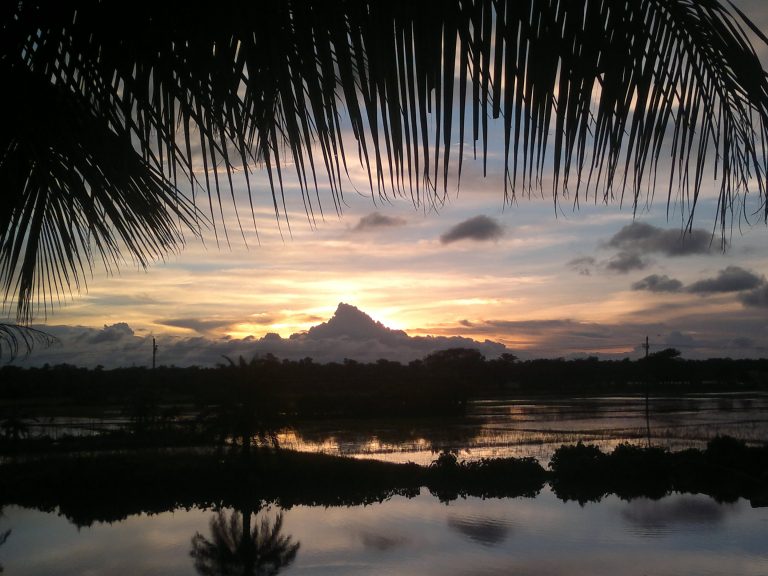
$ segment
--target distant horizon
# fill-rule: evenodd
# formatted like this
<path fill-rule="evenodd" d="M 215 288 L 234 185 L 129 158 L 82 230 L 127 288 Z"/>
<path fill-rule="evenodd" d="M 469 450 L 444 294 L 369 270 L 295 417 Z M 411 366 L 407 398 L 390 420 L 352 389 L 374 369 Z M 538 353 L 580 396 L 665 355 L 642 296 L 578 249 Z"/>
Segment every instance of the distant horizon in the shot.
<path fill-rule="evenodd" d="M 375 362 L 382 359 L 404 363 L 421 359 L 435 352 L 452 348 L 469 348 L 478 350 L 489 361 L 504 354 L 514 354 L 520 361 L 554 359 L 576 360 L 592 357 L 607 361 L 628 359 L 637 360 L 644 355 L 642 337 L 632 351 L 613 353 L 591 350 L 580 351 L 566 350 L 559 354 L 540 355 L 534 350 L 516 350 L 490 339 L 481 341 L 461 336 L 408 335 L 407 331 L 389 328 L 352 304 L 339 303 L 334 316 L 303 331 L 285 338 L 275 333 L 268 333 L 259 338 L 251 336 L 243 338 L 138 334 L 126 323 L 118 323 L 98 329 L 83 327 L 37 325 L 59 339 L 50 347 L 38 346 L 28 355 L 21 355 L 5 365 L 28 367 L 54 366 L 64 364 L 85 368 L 104 367 L 108 369 L 151 366 L 152 340 L 156 337 L 159 348 L 156 365 L 164 367 L 211 367 L 226 363 L 226 357 L 235 360 L 242 357 L 247 360 L 273 355 L 281 360 L 297 360 L 309 358 L 318 363 L 342 362 L 347 359 L 363 362 Z M 766 359 L 768 355 L 735 357 L 726 353 L 718 356 L 691 356 L 690 350 L 654 339 L 650 334 L 650 353 L 670 348 L 679 349 L 682 359 L 693 360 L 720 359 Z"/>

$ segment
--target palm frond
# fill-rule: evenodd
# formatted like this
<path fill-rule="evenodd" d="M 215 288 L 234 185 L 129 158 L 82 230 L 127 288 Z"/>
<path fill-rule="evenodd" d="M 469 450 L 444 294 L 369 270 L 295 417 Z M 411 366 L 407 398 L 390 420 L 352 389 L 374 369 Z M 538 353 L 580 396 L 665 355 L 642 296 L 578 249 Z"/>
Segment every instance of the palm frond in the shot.
<path fill-rule="evenodd" d="M 0 360 L 5 358 L 12 360 L 21 354 L 30 352 L 37 345 L 49 346 L 54 344 L 58 341 L 55 337 L 43 331 L 26 326 L 16 324 L 0 323 Z"/>
<path fill-rule="evenodd" d="M 5 186 L 0 214 L 0 275 L 6 301 L 17 299 L 17 317 L 25 320 L 86 280 L 98 256 L 109 270 L 128 252 L 141 266 L 182 244 L 185 230 L 199 231 L 202 206 L 217 235 L 228 241 L 221 202 L 235 196 L 233 172 L 242 169 L 253 206 L 252 172 L 263 166 L 277 218 L 285 211 L 285 166 L 291 164 L 309 218 L 322 211 L 318 189 L 328 187 L 335 209 L 340 211 L 351 159 L 346 133 L 350 131 L 373 196 L 409 195 L 416 204 L 443 201 L 454 161 L 460 180 L 466 138 L 487 165 L 491 117 L 504 127 L 504 199 L 549 188 L 555 202 L 627 200 L 636 209 L 660 189 L 670 205 L 681 204 L 689 229 L 706 181 L 718 180 L 718 220 L 723 232 L 756 195 L 762 221 L 768 221 L 767 189 L 768 81 L 747 35 L 747 29 L 766 40 L 740 13 L 712 0 L 401 0 L 384 2 L 353 0 L 221 1 L 214 10 L 195 10 L 178 0 L 140 4 L 79 0 L 19 1 L 0 6 L 0 68 L 7 98 L 0 141 L 0 178 Z"/>

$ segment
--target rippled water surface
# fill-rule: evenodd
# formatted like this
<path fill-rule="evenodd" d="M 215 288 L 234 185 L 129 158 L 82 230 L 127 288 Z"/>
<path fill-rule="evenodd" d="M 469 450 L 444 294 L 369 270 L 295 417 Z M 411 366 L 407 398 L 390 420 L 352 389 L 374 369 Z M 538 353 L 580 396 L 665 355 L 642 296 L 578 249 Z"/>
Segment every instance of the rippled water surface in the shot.
<path fill-rule="evenodd" d="M 706 575 L 763 576 L 768 573 L 768 508 L 753 508 L 744 500 L 722 505 L 705 496 L 673 495 L 657 501 L 638 499 L 627 502 L 610 496 L 597 503 L 561 502 L 546 488 L 537 498 L 493 499 L 468 498 L 445 505 L 425 491 L 413 498 L 395 497 L 381 503 L 365 506 L 331 508 L 298 506 L 283 511 L 273 505 L 257 511 L 192 509 L 147 516 L 131 516 L 119 523 L 77 527 L 58 514 L 8 506 L 0 520 L 0 533 L 12 530 L 0 551 L 0 560 L 9 576 L 131 574 L 261 574 L 499 575 L 504 574 L 633 575 Z M 244 518 L 249 525 L 243 545 Z"/>
<path fill-rule="evenodd" d="M 280 438 L 282 445 L 295 449 L 403 462 L 429 463 L 440 450 L 457 449 L 464 460 L 493 456 L 534 456 L 546 465 L 557 446 L 583 441 L 610 450 L 619 443 L 646 444 L 649 428 L 652 444 L 674 450 L 704 447 L 708 440 L 718 435 L 729 435 L 751 442 L 765 442 L 768 438 L 768 394 L 752 393 L 748 395 L 730 394 L 704 394 L 650 399 L 647 423 L 644 398 L 635 396 L 580 398 L 486 400 L 472 402 L 466 418 L 422 421 L 324 421 L 300 425 L 295 429 L 284 431 Z"/>

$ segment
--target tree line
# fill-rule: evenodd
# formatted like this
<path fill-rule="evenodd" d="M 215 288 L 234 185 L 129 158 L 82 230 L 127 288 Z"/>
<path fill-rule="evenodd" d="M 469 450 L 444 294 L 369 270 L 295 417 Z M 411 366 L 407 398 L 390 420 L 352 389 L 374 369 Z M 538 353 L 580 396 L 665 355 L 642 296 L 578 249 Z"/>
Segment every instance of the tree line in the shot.
<path fill-rule="evenodd" d="M 520 360 L 511 354 L 488 360 L 475 349 L 456 348 L 437 352 L 407 364 L 383 359 L 368 364 L 351 360 L 321 364 L 309 358 L 298 360 L 280 359 L 270 354 L 250 358 L 229 359 L 215 368 L 185 367 L 87 369 L 64 364 L 37 368 L 0 367 L 0 403 L 25 399 L 37 403 L 52 403 L 60 407 L 126 405 L 137 411 L 167 404 L 205 406 L 247 403 L 264 411 L 297 416 L 308 416 L 424 414 L 462 409 L 468 399 L 521 394 L 532 395 L 634 393 L 649 389 L 656 393 L 708 390 L 764 390 L 768 381 L 768 359 L 727 359 L 685 360 L 672 348 L 640 360 L 600 360 L 595 357 L 569 360 L 559 359 Z"/>

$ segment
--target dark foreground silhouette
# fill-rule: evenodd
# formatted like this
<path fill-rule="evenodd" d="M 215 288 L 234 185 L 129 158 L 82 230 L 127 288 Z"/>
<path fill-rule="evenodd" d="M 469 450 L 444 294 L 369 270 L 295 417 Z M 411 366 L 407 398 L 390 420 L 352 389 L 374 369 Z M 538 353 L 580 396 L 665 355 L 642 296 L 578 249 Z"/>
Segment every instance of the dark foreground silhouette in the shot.
<path fill-rule="evenodd" d="M 117 521 L 135 513 L 155 513 L 193 507 L 258 511 L 266 503 L 273 503 L 285 510 L 295 505 L 363 505 L 385 500 L 395 495 L 413 497 L 424 487 L 445 503 L 460 497 L 535 497 L 548 481 L 556 495 L 563 500 L 596 501 L 611 493 L 623 498 L 645 497 L 659 498 L 673 491 L 708 494 L 720 501 L 748 498 L 754 506 L 768 506 L 768 447 L 750 447 L 730 437 L 713 439 L 705 450 L 689 450 L 678 452 L 624 445 L 607 454 L 590 445 L 563 446 L 555 452 L 547 471 L 537 460 L 508 458 L 461 462 L 453 453 L 444 452 L 429 466 L 388 463 L 270 449 L 215 451 L 137 451 L 68 455 L 9 460 L 0 465 L 0 505 L 18 505 L 48 511 L 57 510 L 79 526 L 99 521 Z"/>
<path fill-rule="evenodd" d="M 229 513 L 220 509 L 210 520 L 210 539 L 198 532 L 192 539 L 190 555 L 193 559 L 196 572 L 202 576 L 274 576 L 293 562 L 301 544 L 292 540 L 292 536 L 282 534 L 283 514 L 279 513 L 273 518 L 263 513 L 259 519 L 260 508 L 253 509 L 249 507 L 239 511 L 234 510 Z M 255 518 L 255 526 L 251 526 L 251 516 Z"/>

